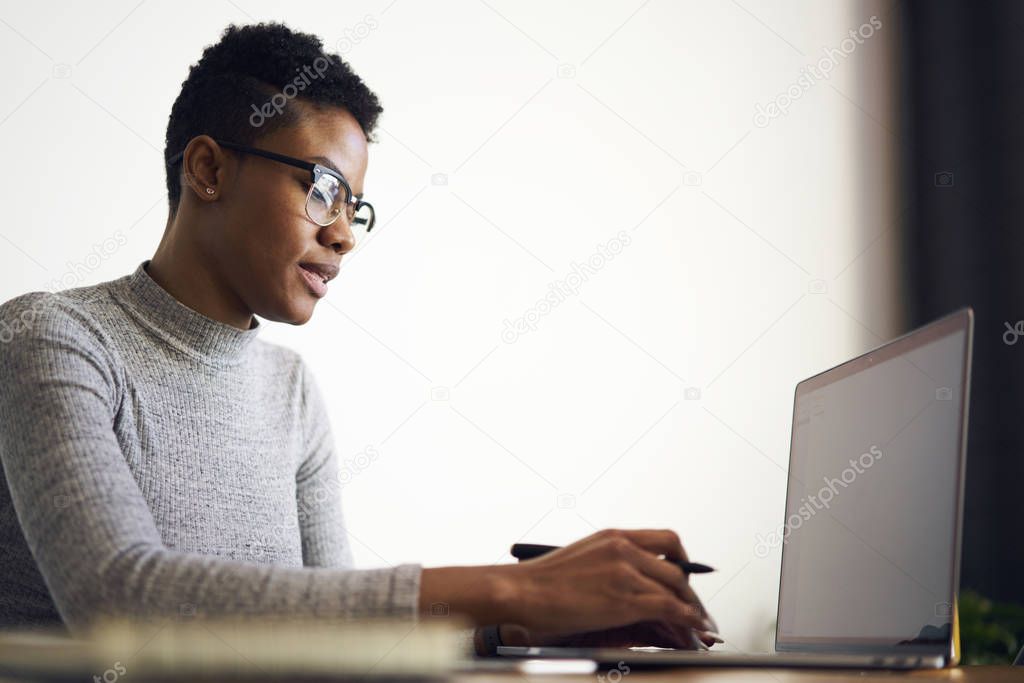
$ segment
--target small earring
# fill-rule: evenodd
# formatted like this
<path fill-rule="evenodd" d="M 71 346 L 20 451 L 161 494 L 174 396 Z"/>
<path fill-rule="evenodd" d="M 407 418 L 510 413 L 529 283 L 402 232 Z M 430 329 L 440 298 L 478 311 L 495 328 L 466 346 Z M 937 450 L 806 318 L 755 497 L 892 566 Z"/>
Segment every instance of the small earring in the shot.
<path fill-rule="evenodd" d="M 214 194 L 215 190 L 213 188 L 207 187 L 206 189 L 206 193 L 210 195 Z"/>

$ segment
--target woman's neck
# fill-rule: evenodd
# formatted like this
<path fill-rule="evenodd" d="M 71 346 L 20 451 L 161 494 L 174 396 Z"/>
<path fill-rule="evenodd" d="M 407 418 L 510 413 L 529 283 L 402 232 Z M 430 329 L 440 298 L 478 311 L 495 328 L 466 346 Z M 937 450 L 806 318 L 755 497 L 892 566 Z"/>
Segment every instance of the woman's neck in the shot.
<path fill-rule="evenodd" d="M 254 321 L 252 313 L 224 281 L 217 277 L 216 268 L 207 263 L 200 253 L 182 244 L 174 235 L 174 226 L 169 225 L 146 271 L 152 279 L 181 303 L 209 318 L 243 330 L 251 329 Z"/>

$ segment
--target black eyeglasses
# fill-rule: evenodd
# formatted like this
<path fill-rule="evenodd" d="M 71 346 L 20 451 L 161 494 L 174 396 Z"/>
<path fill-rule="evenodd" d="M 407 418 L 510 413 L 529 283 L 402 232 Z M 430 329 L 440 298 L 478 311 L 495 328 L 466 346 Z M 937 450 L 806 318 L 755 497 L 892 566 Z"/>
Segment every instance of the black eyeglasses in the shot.
<path fill-rule="evenodd" d="M 305 206 L 307 216 L 315 223 L 321 226 L 328 226 L 334 223 L 344 211 L 351 226 L 360 226 L 368 233 L 375 225 L 375 212 L 372 205 L 358 197 L 354 197 L 350 186 L 341 174 L 323 165 L 265 150 L 245 146 L 220 140 L 214 140 L 222 147 L 242 153 L 258 156 L 306 170 L 311 174 Z M 183 152 L 179 152 L 168 159 L 167 164 L 171 167 L 182 159 Z"/>

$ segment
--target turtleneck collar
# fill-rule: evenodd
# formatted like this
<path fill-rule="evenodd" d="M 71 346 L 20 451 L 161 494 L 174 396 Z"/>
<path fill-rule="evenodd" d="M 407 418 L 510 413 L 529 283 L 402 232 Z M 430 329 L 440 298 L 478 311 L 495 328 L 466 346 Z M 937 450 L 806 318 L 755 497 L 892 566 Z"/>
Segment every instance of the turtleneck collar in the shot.
<path fill-rule="evenodd" d="M 241 360 L 243 352 L 256 338 L 263 325 L 253 316 L 253 326 L 245 330 L 211 319 L 183 304 L 158 284 L 145 270 L 151 261 L 147 260 L 142 262 L 132 274 L 122 278 L 119 290 L 123 302 L 128 304 L 144 324 L 173 346 L 192 356 L 214 364 L 232 364 Z"/>

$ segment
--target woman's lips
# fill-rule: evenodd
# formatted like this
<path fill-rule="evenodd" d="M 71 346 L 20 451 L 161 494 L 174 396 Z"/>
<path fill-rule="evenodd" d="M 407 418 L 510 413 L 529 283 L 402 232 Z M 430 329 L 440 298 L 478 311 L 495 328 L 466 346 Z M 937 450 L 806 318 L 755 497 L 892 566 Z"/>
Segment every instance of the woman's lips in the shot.
<path fill-rule="evenodd" d="M 300 265 L 298 268 L 311 292 L 318 298 L 324 297 L 327 293 L 327 285 L 320 275 L 306 269 Z"/>

